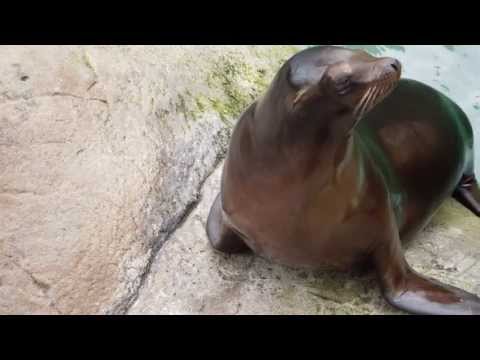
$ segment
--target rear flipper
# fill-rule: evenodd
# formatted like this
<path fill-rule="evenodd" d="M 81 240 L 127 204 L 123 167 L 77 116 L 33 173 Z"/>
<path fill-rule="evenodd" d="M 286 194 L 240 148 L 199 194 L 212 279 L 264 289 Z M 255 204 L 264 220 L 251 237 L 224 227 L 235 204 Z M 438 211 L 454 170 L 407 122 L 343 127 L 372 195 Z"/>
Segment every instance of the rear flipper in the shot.
<path fill-rule="evenodd" d="M 480 190 L 477 182 L 474 175 L 464 175 L 461 180 L 459 184 L 455 190 L 453 194 L 453 198 L 455 199 L 475 214 L 475 215 L 480 216 Z"/>
<path fill-rule="evenodd" d="M 374 260 L 381 283 L 384 297 L 391 305 L 397 308 L 410 313 L 422 315 L 480 315 L 480 297 L 457 288 L 423 276 L 415 272 L 408 264 L 405 259 L 400 247 L 400 239 L 394 239 L 393 241 L 377 249 L 374 255 Z"/>
<path fill-rule="evenodd" d="M 480 298 L 475 295 L 449 285 L 443 284 L 433 279 L 428 279 L 416 273 L 412 269 L 408 269 L 401 285 L 390 289 L 384 293 L 386 300 L 393 306 L 408 312 L 421 315 L 480 315 Z"/>
<path fill-rule="evenodd" d="M 228 253 L 242 253 L 247 252 L 250 250 L 240 236 L 225 223 L 222 212 L 221 195 L 218 194 L 211 208 L 207 221 L 207 226 L 206 231 L 211 244 L 216 250 Z"/>

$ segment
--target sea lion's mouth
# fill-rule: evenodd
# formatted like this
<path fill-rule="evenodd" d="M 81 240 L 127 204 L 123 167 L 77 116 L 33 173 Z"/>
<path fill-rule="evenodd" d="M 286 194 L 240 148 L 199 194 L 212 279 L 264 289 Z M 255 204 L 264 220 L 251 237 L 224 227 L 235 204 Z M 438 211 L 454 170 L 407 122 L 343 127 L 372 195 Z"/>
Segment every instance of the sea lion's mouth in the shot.
<path fill-rule="evenodd" d="M 395 73 L 387 76 L 369 84 L 366 87 L 355 108 L 353 113 L 355 118 L 359 120 L 366 114 L 387 97 L 395 88 L 400 78 L 400 73 Z"/>

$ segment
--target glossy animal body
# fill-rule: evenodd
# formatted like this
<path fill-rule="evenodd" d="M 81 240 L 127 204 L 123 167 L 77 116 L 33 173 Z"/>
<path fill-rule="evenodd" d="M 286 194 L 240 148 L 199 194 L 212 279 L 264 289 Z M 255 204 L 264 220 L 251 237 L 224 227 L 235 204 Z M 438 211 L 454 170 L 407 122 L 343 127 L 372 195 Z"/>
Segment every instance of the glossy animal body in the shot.
<path fill-rule="evenodd" d="M 235 252 L 250 250 L 273 261 L 297 267 L 314 268 L 328 267 L 343 270 L 369 262 L 376 270 L 386 299 L 393 305 L 404 310 L 421 314 L 471 314 L 480 312 L 480 300 L 475 295 L 421 276 L 411 269 L 405 260 L 400 242 L 410 239 L 424 227 L 445 198 L 453 196 L 478 215 L 480 195 L 473 172 L 473 135 L 468 119 L 458 106 L 434 89 L 413 80 L 400 80 L 401 64 L 395 59 L 373 57 L 361 51 L 353 51 L 337 47 L 318 47 L 298 53 L 282 67 L 265 95 L 245 111 L 234 129 L 222 176 L 222 189 L 212 207 L 207 224 L 207 232 L 212 245 L 220 251 Z"/>

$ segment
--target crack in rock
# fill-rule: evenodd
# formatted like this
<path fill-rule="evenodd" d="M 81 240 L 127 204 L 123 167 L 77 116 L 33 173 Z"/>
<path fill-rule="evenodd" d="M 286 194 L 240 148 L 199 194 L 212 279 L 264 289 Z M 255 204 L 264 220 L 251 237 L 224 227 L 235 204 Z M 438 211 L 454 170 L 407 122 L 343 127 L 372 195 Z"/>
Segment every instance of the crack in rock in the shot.
<path fill-rule="evenodd" d="M 19 262 L 12 259 L 12 263 L 18 267 L 21 271 L 28 275 L 34 285 L 40 290 L 43 295 L 49 302 L 49 306 L 53 308 L 58 314 L 63 315 L 62 311 L 59 309 L 54 299 L 48 293 L 51 287 L 49 284 L 44 282 L 40 280 L 30 271 L 21 265 Z"/>
<path fill-rule="evenodd" d="M 89 53 L 84 48 L 82 59 L 87 68 L 93 73 L 94 80 L 93 81 L 87 88 L 86 90 L 87 92 L 91 90 L 91 88 L 97 84 L 98 82 L 98 75 L 92 61 Z"/>
<path fill-rule="evenodd" d="M 65 92 L 60 92 L 51 92 L 38 95 L 34 96 L 28 96 L 22 95 L 13 97 L 9 95 L 4 92 L 3 95 L 7 100 L 0 102 L 0 105 L 4 105 L 21 101 L 26 101 L 40 98 L 57 97 L 69 97 L 79 99 L 85 101 L 95 101 L 100 102 L 108 106 L 108 100 L 99 98 L 91 97 L 83 97 L 78 95 Z"/>
<path fill-rule="evenodd" d="M 10 188 L 12 189 L 5 188 L 4 189 L 0 189 L 0 194 L 5 195 L 15 195 L 32 194 L 37 196 L 41 196 L 45 194 L 32 190 L 22 189 L 18 189 Z"/>
<path fill-rule="evenodd" d="M 126 314 L 137 300 L 144 286 L 145 282 L 151 271 L 151 268 L 159 252 L 165 244 L 185 222 L 198 206 L 202 199 L 202 190 L 206 182 L 209 178 L 221 164 L 223 156 L 217 156 L 213 165 L 198 185 L 193 199 L 187 204 L 182 212 L 170 222 L 168 226 L 161 232 L 157 238 L 157 240 L 164 236 L 164 241 L 154 241 L 154 243 L 150 257 L 144 271 L 140 276 L 140 281 L 138 287 L 131 296 L 123 301 L 112 313 L 117 313 Z"/>

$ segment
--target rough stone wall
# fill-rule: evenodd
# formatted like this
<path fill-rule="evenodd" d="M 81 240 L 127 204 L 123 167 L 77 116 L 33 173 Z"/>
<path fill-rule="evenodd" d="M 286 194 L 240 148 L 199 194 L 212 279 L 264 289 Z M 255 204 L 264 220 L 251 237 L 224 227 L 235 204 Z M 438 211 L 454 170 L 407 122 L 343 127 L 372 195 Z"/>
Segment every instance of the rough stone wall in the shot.
<path fill-rule="evenodd" d="M 60 314 L 124 313 L 133 301 L 156 252 L 199 199 L 199 189 L 224 154 L 232 125 L 245 106 L 262 92 L 281 64 L 296 50 L 292 47 L 228 46 L 2 46 L 0 54 L 0 314 Z"/>

